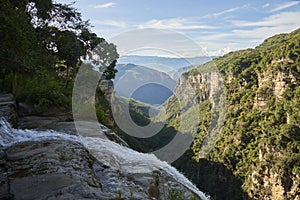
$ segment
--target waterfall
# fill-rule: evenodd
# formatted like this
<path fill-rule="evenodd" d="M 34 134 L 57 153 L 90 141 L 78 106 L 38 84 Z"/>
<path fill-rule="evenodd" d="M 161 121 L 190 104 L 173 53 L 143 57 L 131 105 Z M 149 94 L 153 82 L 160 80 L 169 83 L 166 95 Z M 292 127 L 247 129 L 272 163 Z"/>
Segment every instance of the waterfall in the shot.
<path fill-rule="evenodd" d="M 6 118 L 2 117 L 0 119 L 0 134 L 1 138 L 0 141 L 0 145 L 3 146 L 6 144 L 10 143 L 14 141 L 14 136 L 12 134 L 12 129 L 10 125 L 5 119 Z"/>
<path fill-rule="evenodd" d="M 0 137 L 1 135 L 0 141 L 0 145 L 3 146 L 7 147 L 12 145 L 16 143 L 30 141 L 34 141 L 55 140 L 69 140 L 77 142 L 80 142 L 80 138 L 77 136 L 66 134 L 51 130 L 42 131 L 38 131 L 25 129 L 26 130 L 20 129 L 13 129 L 9 123 L 2 117 L 1 119 L 0 117 Z"/>
<path fill-rule="evenodd" d="M 193 184 L 173 167 L 167 163 L 158 159 L 155 155 L 151 154 L 141 153 L 104 138 L 92 137 L 87 137 L 77 136 L 51 130 L 40 131 L 32 130 L 13 129 L 4 118 L 0 118 L 0 145 L 7 147 L 11 146 L 17 143 L 28 141 L 62 140 L 66 140 L 81 143 L 100 161 L 110 167 L 121 171 L 125 174 L 134 173 L 150 173 L 157 170 L 167 174 L 203 199 L 209 199 L 203 192 L 199 191 L 195 185 Z"/>

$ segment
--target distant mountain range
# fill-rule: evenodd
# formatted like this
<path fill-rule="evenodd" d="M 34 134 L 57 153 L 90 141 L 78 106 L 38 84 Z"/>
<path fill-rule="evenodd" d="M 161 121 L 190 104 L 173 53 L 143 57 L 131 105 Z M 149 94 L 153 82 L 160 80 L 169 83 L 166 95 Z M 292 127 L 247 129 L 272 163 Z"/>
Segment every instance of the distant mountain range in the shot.
<path fill-rule="evenodd" d="M 121 64 L 127 64 L 131 63 L 132 64 L 144 66 L 159 71 L 167 73 L 176 71 L 184 67 L 191 66 L 197 66 L 206 62 L 210 61 L 215 57 L 207 57 L 203 56 L 203 57 L 182 58 L 158 57 L 160 56 L 146 56 L 130 55 L 128 56 L 124 56 L 118 59 L 118 63 Z"/>
<path fill-rule="evenodd" d="M 115 96 L 122 96 L 128 98 L 132 98 L 139 101 L 149 104 L 154 105 L 161 104 L 173 94 L 173 90 L 177 82 L 173 79 L 167 74 L 163 72 L 159 71 L 146 67 L 138 65 L 130 64 L 117 64 L 116 68 L 118 72 L 114 80 L 115 90 Z"/>
<path fill-rule="evenodd" d="M 114 80 L 115 90 L 117 96 L 122 96 L 128 98 L 132 98 L 139 101 L 153 105 L 163 103 L 173 94 L 173 90 L 181 74 L 211 60 L 211 57 L 176 58 L 152 56 L 141 56 L 132 55 L 128 56 L 124 56 L 119 59 L 116 68 L 118 72 Z"/>

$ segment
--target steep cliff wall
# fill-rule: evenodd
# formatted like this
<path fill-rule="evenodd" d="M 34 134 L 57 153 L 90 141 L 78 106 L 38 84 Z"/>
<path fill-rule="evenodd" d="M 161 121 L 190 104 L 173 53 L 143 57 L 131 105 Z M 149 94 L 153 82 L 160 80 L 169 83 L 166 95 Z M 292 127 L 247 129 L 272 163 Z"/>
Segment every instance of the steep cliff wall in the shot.
<path fill-rule="evenodd" d="M 200 149 L 212 122 L 214 98 L 212 85 L 214 81 L 216 90 L 220 89 L 220 77 L 212 78 L 213 73 L 208 73 L 199 69 L 215 65 L 223 76 L 226 96 L 226 117 L 224 125 L 220 132 L 220 138 L 210 153 L 205 159 L 210 162 L 219 163 L 232 173 L 236 178 L 242 181 L 242 190 L 246 192 L 248 196 L 226 196 L 222 199 L 299 199 L 300 191 L 300 83 L 300 30 L 287 34 L 281 34 L 268 39 L 258 47 L 230 53 L 198 68 L 182 75 L 177 87 L 179 98 L 183 99 L 195 92 L 196 96 L 191 100 L 197 103 L 200 109 L 199 125 L 192 149 L 194 153 L 194 158 L 201 164 L 195 164 L 200 169 L 203 157 Z M 174 125 L 178 117 L 177 112 L 185 113 L 189 112 L 189 108 L 183 111 L 176 107 L 172 96 L 167 105 L 167 110 L 170 114 L 168 121 L 170 125 Z M 218 199 L 222 197 L 215 188 L 207 188 L 208 192 Z M 220 177 L 212 180 L 221 182 L 227 179 L 225 174 L 221 172 Z M 186 174 L 192 174 L 190 166 L 185 166 Z M 228 179 L 229 190 L 236 186 Z M 200 188 L 204 187 L 199 180 L 195 180 Z"/>
<path fill-rule="evenodd" d="M 112 98 L 114 98 L 114 85 L 112 80 L 101 80 L 99 83 L 98 88 L 99 86 L 99 88 L 103 93 L 105 97 L 108 101 L 111 101 Z"/>

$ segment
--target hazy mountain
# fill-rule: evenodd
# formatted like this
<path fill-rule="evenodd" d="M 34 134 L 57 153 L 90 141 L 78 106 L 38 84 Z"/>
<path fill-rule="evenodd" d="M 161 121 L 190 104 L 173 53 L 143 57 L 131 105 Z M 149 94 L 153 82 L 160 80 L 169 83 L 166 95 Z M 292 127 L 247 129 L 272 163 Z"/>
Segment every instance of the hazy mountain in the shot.
<path fill-rule="evenodd" d="M 142 102 L 154 105 L 155 104 L 161 104 L 173 94 L 173 90 L 177 82 L 171 78 L 168 74 L 152 69 L 142 66 L 131 64 L 119 64 L 115 67 L 119 70 L 114 80 L 115 89 L 115 93 L 117 96 L 121 96 L 134 99 Z"/>
<path fill-rule="evenodd" d="M 118 59 L 118 63 L 123 64 L 134 63 L 132 64 L 144 66 L 150 68 L 155 69 L 155 70 L 167 73 L 185 67 L 190 66 L 192 65 L 197 66 L 206 62 L 210 61 L 214 57 L 207 57 L 203 56 L 203 57 L 182 58 L 158 57 L 160 56 L 143 56 L 132 55 L 128 56 L 124 56 Z"/>

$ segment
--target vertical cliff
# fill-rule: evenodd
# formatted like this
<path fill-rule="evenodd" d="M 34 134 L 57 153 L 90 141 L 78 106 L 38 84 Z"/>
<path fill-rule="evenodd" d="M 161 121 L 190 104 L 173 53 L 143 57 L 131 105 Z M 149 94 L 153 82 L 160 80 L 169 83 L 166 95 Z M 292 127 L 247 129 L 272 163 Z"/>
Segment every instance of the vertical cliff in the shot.
<path fill-rule="evenodd" d="M 175 99 L 185 99 L 195 93 L 196 95 L 187 104 L 192 102 L 197 104 L 200 111 L 199 116 L 199 124 L 192 148 L 194 159 L 199 163 L 194 163 L 192 167 L 187 164 L 179 166 L 188 174 L 194 176 L 194 180 L 201 189 L 206 187 L 207 191 L 218 199 L 299 199 L 300 191 L 300 80 L 300 29 L 288 34 L 281 34 L 267 39 L 259 46 L 254 49 L 248 49 L 230 53 L 200 67 L 182 75 L 176 93 L 179 97 L 171 97 L 167 104 L 168 123 L 176 128 L 180 115 L 184 115 L 196 107 L 187 107 L 183 109 L 175 103 Z M 221 87 L 221 76 L 224 81 L 224 89 L 226 96 L 226 116 L 224 124 L 219 132 L 220 137 L 209 154 L 204 159 L 201 148 L 213 122 L 214 110 L 214 95 Z M 232 182 L 235 178 L 241 182 L 241 193 L 237 192 L 218 194 L 220 188 L 213 188 L 219 184 L 227 184 L 228 190 L 232 190 L 238 186 Z M 215 65 L 220 73 L 213 79 L 213 74 L 199 69 L 207 68 Z M 212 187 L 208 187 L 202 184 L 209 182 L 203 178 L 207 178 L 211 175 L 211 181 L 218 182 Z M 207 173 L 223 172 L 206 176 L 200 175 L 199 167 Z M 219 163 L 215 165 L 210 164 L 211 169 L 207 169 L 204 165 L 210 163 Z M 243 191 L 247 194 L 243 196 Z"/>

